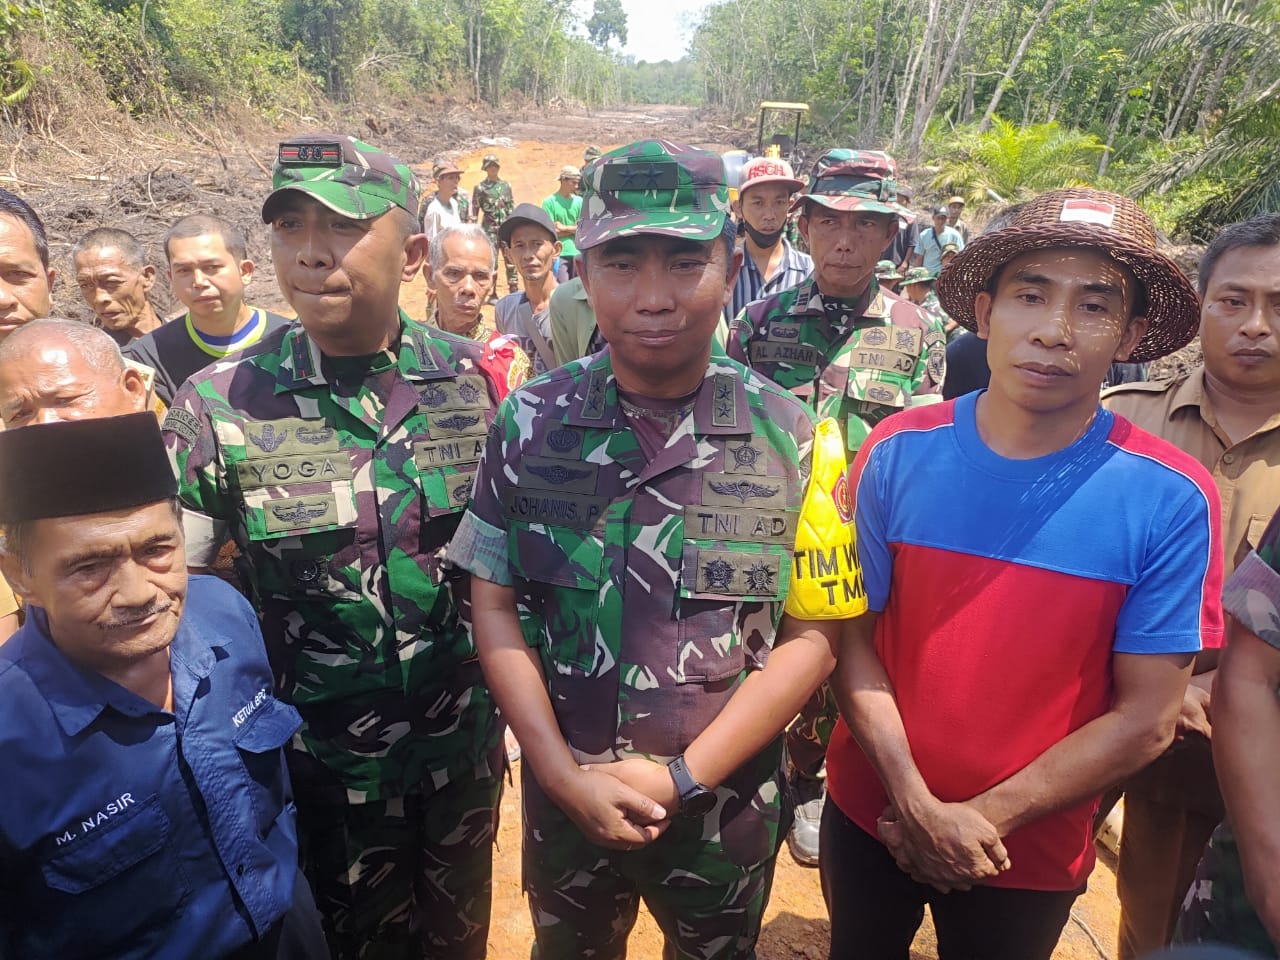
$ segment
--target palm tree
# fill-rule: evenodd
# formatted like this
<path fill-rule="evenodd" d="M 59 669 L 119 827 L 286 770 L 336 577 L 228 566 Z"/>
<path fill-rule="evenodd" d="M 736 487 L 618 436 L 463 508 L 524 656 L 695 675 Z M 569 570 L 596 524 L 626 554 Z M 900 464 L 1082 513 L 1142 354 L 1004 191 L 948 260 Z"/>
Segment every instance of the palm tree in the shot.
<path fill-rule="evenodd" d="M 986 201 L 993 192 L 1008 201 L 1024 200 L 1045 190 L 1086 183 L 1096 166 L 1097 156 L 1107 148 L 1095 135 L 1063 127 L 1054 122 L 1021 126 L 994 116 L 991 129 L 982 132 L 975 126 L 962 128 L 935 151 L 934 162 L 939 167 L 930 184 L 932 188 L 957 193 L 974 202 Z"/>
<path fill-rule="evenodd" d="M 1218 118 L 1207 122 L 1203 142 L 1174 154 L 1170 159 L 1151 168 L 1134 183 L 1139 194 L 1164 193 L 1200 174 L 1210 174 L 1223 185 L 1181 218 L 1175 227 L 1196 239 L 1206 240 L 1220 226 L 1261 213 L 1280 210 L 1280 153 L 1275 146 L 1280 134 L 1280 21 L 1271 2 L 1246 11 L 1233 0 L 1198 3 L 1186 9 L 1169 1 L 1154 11 L 1143 24 L 1143 38 L 1136 51 L 1139 57 L 1150 58 L 1179 50 L 1196 49 L 1212 53 L 1221 66 L 1228 63 L 1247 74 L 1239 101 Z M 1202 106 L 1201 117 L 1210 113 Z"/>

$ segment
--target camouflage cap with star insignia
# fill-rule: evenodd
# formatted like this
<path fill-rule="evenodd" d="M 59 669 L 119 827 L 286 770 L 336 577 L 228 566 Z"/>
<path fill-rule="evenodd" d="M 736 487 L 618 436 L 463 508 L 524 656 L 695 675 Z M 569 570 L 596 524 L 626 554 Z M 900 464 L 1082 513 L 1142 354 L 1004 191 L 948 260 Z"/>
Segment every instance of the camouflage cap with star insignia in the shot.
<path fill-rule="evenodd" d="M 882 213 L 913 217 L 910 210 L 897 201 L 896 164 L 890 155 L 881 151 L 841 149 L 830 149 L 815 162 L 806 190 L 794 202 L 793 209 L 810 201 L 838 210 Z"/>
<path fill-rule="evenodd" d="M 282 202 L 293 192 L 306 194 L 333 211 L 354 219 L 373 219 L 398 206 L 416 217 L 419 203 L 420 185 L 415 174 L 394 156 L 353 137 L 334 134 L 316 134 L 296 138 L 279 145 L 272 178 L 273 190 L 265 200 L 262 210 L 263 221 L 269 224 L 279 212 Z"/>
<path fill-rule="evenodd" d="M 713 239 L 723 232 L 729 215 L 730 203 L 723 162 L 720 155 L 666 140 L 643 140 L 615 149 L 592 161 L 583 171 L 583 204 L 575 238 L 578 249 L 589 249 L 616 237 L 646 234 L 683 237 L 701 241 Z"/>

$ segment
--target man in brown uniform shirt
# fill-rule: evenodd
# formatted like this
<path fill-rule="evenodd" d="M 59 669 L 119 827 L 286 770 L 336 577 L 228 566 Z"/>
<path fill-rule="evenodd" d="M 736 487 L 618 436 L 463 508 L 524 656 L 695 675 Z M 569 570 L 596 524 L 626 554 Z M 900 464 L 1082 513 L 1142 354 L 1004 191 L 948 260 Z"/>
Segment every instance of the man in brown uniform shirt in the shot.
<path fill-rule="evenodd" d="M 1229 226 L 1209 245 L 1199 268 L 1203 364 L 1170 380 L 1120 385 L 1104 393 L 1102 405 L 1194 456 L 1211 472 L 1221 495 L 1226 575 L 1256 546 L 1280 498 L 1280 215 L 1272 214 Z M 1177 740 L 1167 753 L 1125 785 L 1125 817 L 1117 880 L 1121 909 L 1119 956 L 1126 960 L 1159 948 L 1172 939 L 1179 910 L 1204 846 L 1224 813 L 1210 753 L 1210 696 L 1217 651 L 1201 655 L 1184 700 Z"/>

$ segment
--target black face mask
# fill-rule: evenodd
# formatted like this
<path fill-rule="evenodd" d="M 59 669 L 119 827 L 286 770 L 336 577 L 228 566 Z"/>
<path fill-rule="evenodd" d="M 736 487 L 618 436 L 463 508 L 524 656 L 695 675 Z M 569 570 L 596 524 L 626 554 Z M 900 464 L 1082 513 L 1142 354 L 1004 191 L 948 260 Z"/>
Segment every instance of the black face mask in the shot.
<path fill-rule="evenodd" d="M 753 242 L 759 247 L 763 249 L 770 249 L 778 243 L 782 236 L 785 226 L 771 233 L 765 233 L 757 230 L 753 227 L 744 219 L 742 224 L 746 232 Z"/>

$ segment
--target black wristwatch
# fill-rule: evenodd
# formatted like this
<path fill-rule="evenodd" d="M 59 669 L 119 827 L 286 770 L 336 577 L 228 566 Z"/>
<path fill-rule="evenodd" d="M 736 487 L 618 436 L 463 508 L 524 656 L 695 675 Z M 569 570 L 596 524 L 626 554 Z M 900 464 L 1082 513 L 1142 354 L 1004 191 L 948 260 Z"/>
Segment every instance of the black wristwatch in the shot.
<path fill-rule="evenodd" d="M 679 798 L 679 812 L 681 816 L 689 818 L 700 818 L 709 813 L 716 805 L 715 793 L 694 780 L 681 755 L 670 761 L 668 767 Z"/>

